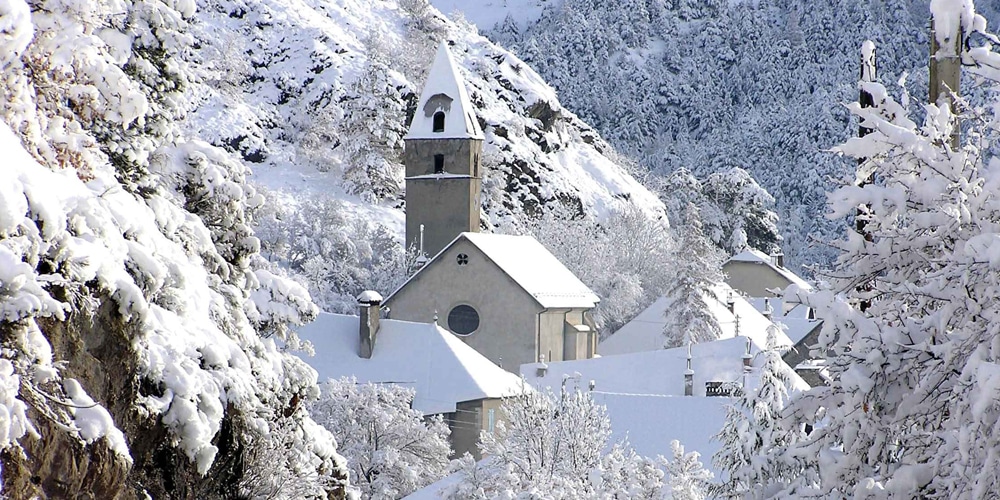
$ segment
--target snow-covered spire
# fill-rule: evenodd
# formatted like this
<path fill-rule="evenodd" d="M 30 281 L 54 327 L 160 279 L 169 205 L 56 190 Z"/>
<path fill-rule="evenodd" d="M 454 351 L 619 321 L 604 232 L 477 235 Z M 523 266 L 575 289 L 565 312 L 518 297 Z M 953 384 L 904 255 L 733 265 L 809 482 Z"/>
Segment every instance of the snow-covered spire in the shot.
<path fill-rule="evenodd" d="M 452 139 L 459 138 L 483 139 L 482 132 L 475 117 L 474 110 L 465 88 L 464 83 L 447 47 L 447 42 L 442 41 L 422 91 L 420 99 L 408 132 L 404 139 Z"/>

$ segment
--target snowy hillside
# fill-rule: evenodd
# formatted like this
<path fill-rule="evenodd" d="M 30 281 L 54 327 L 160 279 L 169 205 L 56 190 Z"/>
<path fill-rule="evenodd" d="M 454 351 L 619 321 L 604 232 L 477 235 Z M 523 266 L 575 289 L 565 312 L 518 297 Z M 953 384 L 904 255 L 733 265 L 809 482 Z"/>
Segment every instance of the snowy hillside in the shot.
<path fill-rule="evenodd" d="M 265 1 L 250 3 L 226 0 L 207 0 L 200 8 L 192 28 L 200 48 L 190 64 L 201 80 L 189 88 L 191 111 L 183 125 L 188 132 L 241 156 L 253 174 L 252 179 L 270 201 L 254 212 L 263 252 L 281 272 L 290 272 L 307 285 L 315 300 L 329 312 L 348 312 L 354 308 L 354 297 L 364 289 L 394 290 L 408 269 L 402 249 L 403 211 L 402 139 L 439 40 L 448 40 L 486 138 L 483 155 L 483 229 L 517 233 L 531 231 L 537 218 L 554 211 L 560 219 L 579 218 L 590 222 L 589 233 L 601 230 L 595 224 L 632 210 L 665 223 L 663 202 L 629 174 L 628 166 L 592 128 L 561 106 L 555 91 L 519 59 L 475 33 L 471 25 L 452 22 L 422 0 Z M 623 323 L 628 313 L 646 304 L 621 306 Z M 588 283 L 595 291 L 605 292 L 598 283 Z"/>
<path fill-rule="evenodd" d="M 264 271 L 248 213 L 263 201 L 245 181 L 247 169 L 227 153 L 189 135 L 178 126 L 200 75 L 189 64 L 197 44 L 189 33 L 196 6 L 192 2 L 85 2 L 0 0 L 0 151 L 0 350 L 0 441 L 3 496 L 15 498 L 74 498 L 84 491 L 96 498 L 175 497 L 217 498 L 223 494 L 268 495 L 295 482 L 294 498 L 344 496 L 347 473 L 332 436 L 312 420 L 301 402 L 318 397 L 315 371 L 275 345 L 275 338 L 287 338 L 288 326 L 310 320 L 317 311 L 303 287 Z"/>
<path fill-rule="evenodd" d="M 275 0 L 252 3 L 210 0 L 200 6 L 195 32 L 204 53 L 224 55 L 194 64 L 204 70 L 208 84 L 199 86 L 187 129 L 213 144 L 240 153 L 261 183 L 290 197 L 332 196 L 398 231 L 402 187 L 401 138 L 433 54 L 436 39 L 449 39 L 487 137 L 484 154 L 486 172 L 484 206 L 489 226 L 518 221 L 557 201 L 586 216 L 604 217 L 626 206 L 636 206 L 654 217 L 662 213 L 662 203 L 617 165 L 609 147 L 591 128 L 561 106 L 553 89 L 518 59 L 475 33 L 469 25 L 457 25 L 418 1 L 301 1 Z"/>

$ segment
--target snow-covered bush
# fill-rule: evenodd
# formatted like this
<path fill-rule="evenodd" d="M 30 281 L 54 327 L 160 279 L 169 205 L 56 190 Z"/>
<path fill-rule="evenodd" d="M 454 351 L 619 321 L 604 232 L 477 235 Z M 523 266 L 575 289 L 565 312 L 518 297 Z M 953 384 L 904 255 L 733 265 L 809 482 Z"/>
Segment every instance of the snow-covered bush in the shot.
<path fill-rule="evenodd" d="M 671 445 L 672 457 L 668 460 L 663 457 L 660 457 L 669 480 L 667 486 L 667 494 L 665 498 L 671 500 L 704 500 L 708 495 L 711 487 L 712 473 L 703 467 L 699 453 L 694 451 L 686 453 L 683 445 L 677 440 L 672 440 Z"/>
<path fill-rule="evenodd" d="M 339 452 L 344 455 L 350 468 L 352 484 L 359 489 L 364 499 L 387 500 L 400 498 L 445 476 L 450 470 L 449 456 L 451 452 L 448 440 L 449 430 L 440 415 L 425 419 L 420 413 L 410 407 L 414 394 L 414 390 L 393 384 L 360 384 L 354 379 L 344 378 L 323 383 L 321 397 L 310 406 L 313 417 L 336 437 Z"/>
<path fill-rule="evenodd" d="M 391 293 L 407 279 L 415 257 L 414 253 L 405 253 L 400 242 L 386 227 L 362 218 L 336 199 L 301 197 L 294 205 L 286 203 L 276 194 L 274 201 L 259 208 L 255 213 L 258 225 L 255 233 L 261 240 L 262 252 L 272 264 L 272 272 L 278 274 L 287 273 L 306 285 L 311 296 L 324 311 L 342 313 L 355 313 L 357 306 L 356 295 L 365 290 L 376 290 L 386 294 Z"/>

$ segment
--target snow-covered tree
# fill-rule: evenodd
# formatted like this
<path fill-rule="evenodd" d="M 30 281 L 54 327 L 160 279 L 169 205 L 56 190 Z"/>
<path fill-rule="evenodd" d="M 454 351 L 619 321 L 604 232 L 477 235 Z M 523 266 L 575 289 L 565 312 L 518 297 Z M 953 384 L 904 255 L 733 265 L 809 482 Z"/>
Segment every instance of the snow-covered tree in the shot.
<path fill-rule="evenodd" d="M 461 469 L 462 481 L 444 490 L 443 497 L 449 499 L 484 498 L 513 498 L 519 495 L 557 499 L 598 498 L 635 498 L 653 498 L 660 485 L 662 474 L 651 460 L 635 455 L 628 446 L 620 443 L 606 452 L 611 431 L 606 409 L 594 401 L 588 392 L 572 387 L 572 379 L 566 379 L 558 395 L 548 391 L 534 391 L 506 400 L 502 407 L 502 417 L 497 423 L 495 433 L 482 433 L 480 448 L 483 454 L 490 457 L 477 465 L 468 460 Z"/>
<path fill-rule="evenodd" d="M 366 499 L 393 499 L 400 498 L 441 478 L 449 472 L 449 456 L 451 452 L 448 440 L 449 430 L 440 415 L 425 419 L 422 414 L 410 407 L 414 393 L 412 389 L 392 384 L 358 384 L 355 379 L 344 378 L 337 380 L 330 380 L 323 384 L 321 397 L 311 405 L 311 412 L 315 420 L 335 435 L 339 452 L 346 458 L 351 471 L 351 481 Z"/>
<path fill-rule="evenodd" d="M 666 290 L 671 272 L 673 242 L 670 236 L 667 221 L 650 219 L 648 215 L 634 208 L 625 208 L 600 222 L 578 217 L 560 210 L 551 210 L 535 221 L 529 231 L 566 266 L 603 299 L 595 312 L 595 319 L 601 333 L 610 333 L 628 321 Z M 583 233 L 589 237 L 580 238 Z"/>
<path fill-rule="evenodd" d="M 695 451 L 685 453 L 684 446 L 677 440 L 671 440 L 671 447 L 672 458 L 668 459 L 661 457 L 665 471 L 669 479 L 667 485 L 667 500 L 703 500 L 708 496 L 713 476 L 711 472 L 705 469 L 700 459 L 700 454 Z"/>
<path fill-rule="evenodd" d="M 777 227 L 778 215 L 773 211 L 774 199 L 747 171 L 738 167 L 733 167 L 711 174 L 705 179 L 703 195 L 711 204 L 703 210 L 703 215 L 706 231 L 713 241 L 731 255 L 744 249 L 736 246 L 741 242 L 766 253 L 778 250 L 781 237 Z"/>
<path fill-rule="evenodd" d="M 655 500 L 663 497 L 663 483 L 664 471 L 658 466 L 656 461 L 638 454 L 626 442 L 614 444 L 610 451 L 602 458 L 598 477 L 595 488 L 595 498 L 618 499 Z"/>
<path fill-rule="evenodd" d="M 273 201 L 254 210 L 262 252 L 273 264 L 271 270 L 277 274 L 286 273 L 304 283 L 315 301 L 324 310 L 329 312 L 350 313 L 356 310 L 356 295 L 365 290 L 377 290 L 388 294 L 405 280 L 415 257 L 414 253 L 405 253 L 398 241 L 387 228 L 351 213 L 344 204 L 335 199 L 300 196 L 296 201 L 283 200 L 277 193 L 273 193 Z M 261 190 L 266 194 L 271 195 L 265 188 Z"/>
<path fill-rule="evenodd" d="M 852 231 L 834 244 L 842 254 L 828 275 L 834 289 L 810 294 L 792 291 L 790 298 L 808 303 L 825 322 L 819 346 L 834 352 L 828 364 L 833 379 L 830 386 L 794 399 L 792 418 L 817 424 L 808 438 L 775 458 L 799 466 L 783 477 L 792 484 L 783 491 L 787 496 L 845 496 L 875 498 L 990 498 L 1000 490 L 995 464 L 1000 441 L 995 430 L 1000 421 L 997 367 L 1000 362 L 1000 304 L 997 296 L 1000 230 L 1000 159 L 990 153 L 997 143 L 1000 121 L 995 106 L 979 107 L 962 100 L 957 107 L 966 126 L 960 148 L 952 149 L 949 139 L 957 120 L 947 107 L 926 104 L 922 124 L 908 117 L 909 96 L 904 90 L 899 102 L 879 83 L 861 83 L 874 98 L 874 107 L 849 106 L 872 134 L 849 140 L 837 149 L 852 158 L 865 159 L 857 178 L 876 172 L 877 183 L 858 187 L 852 178 L 830 196 L 832 217 L 841 218 L 861 210 L 868 239 Z M 959 55 L 966 69 L 994 92 L 1000 90 L 1000 57 L 989 44 L 999 40 L 985 31 L 985 20 L 973 14 L 972 2 L 934 2 L 937 35 L 969 39 Z M 863 312 L 857 306 L 862 299 L 870 304 Z"/>
<path fill-rule="evenodd" d="M 684 346 L 693 343 L 707 342 L 718 339 L 721 335 L 720 327 L 709 309 L 706 301 L 712 294 L 711 288 L 721 281 L 721 257 L 702 232 L 699 211 L 693 204 L 689 203 L 685 212 L 686 224 L 678 229 L 681 233 L 674 255 L 675 270 L 672 283 L 666 294 L 669 300 L 664 314 L 667 320 L 664 329 L 664 348 Z"/>
<path fill-rule="evenodd" d="M 760 354 L 765 359 L 759 370 L 759 381 L 756 389 L 748 391 L 741 389 L 736 394 L 737 400 L 727 408 L 727 418 L 723 428 L 715 438 L 723 446 L 712 459 L 722 473 L 722 482 L 712 489 L 717 496 L 727 498 L 763 498 L 775 490 L 774 482 L 787 475 L 788 467 L 778 460 L 768 460 L 767 455 L 797 442 L 802 437 L 798 426 L 783 419 L 783 412 L 789 400 L 788 386 L 792 371 L 782 359 L 775 342 L 775 326 L 768 331 L 768 347 Z"/>

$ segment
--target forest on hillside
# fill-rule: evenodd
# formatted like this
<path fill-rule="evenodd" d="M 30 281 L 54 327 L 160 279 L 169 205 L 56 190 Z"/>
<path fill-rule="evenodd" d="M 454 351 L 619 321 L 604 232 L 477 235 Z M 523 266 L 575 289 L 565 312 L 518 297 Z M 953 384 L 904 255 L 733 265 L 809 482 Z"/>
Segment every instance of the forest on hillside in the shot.
<path fill-rule="evenodd" d="M 732 2 L 727 0 L 567 0 L 549 5 L 537 21 L 526 23 L 510 18 L 486 33 L 493 39 L 514 51 L 553 85 L 565 105 L 598 130 L 618 150 L 635 159 L 651 175 L 644 182 L 666 199 L 677 196 L 678 183 L 670 178 L 683 168 L 700 180 L 737 168 L 744 170 L 773 197 L 786 260 L 793 269 L 811 276 L 810 264 L 829 265 L 836 253 L 827 243 L 843 233 L 849 222 L 826 218 L 826 193 L 853 175 L 853 162 L 830 152 L 831 148 L 857 132 L 857 125 L 844 104 L 857 99 L 861 43 L 867 39 L 876 43 L 880 81 L 893 89 L 900 81 L 913 97 L 909 107 L 920 116 L 921 96 L 927 96 L 928 3 L 920 0 L 769 0 Z M 992 28 L 1000 21 L 1000 4 L 979 1 L 977 7 Z M 981 102 L 983 95 L 970 77 L 964 88 Z M 674 212 L 671 223 L 682 223 Z M 716 241 L 726 248 L 725 236 Z"/>

